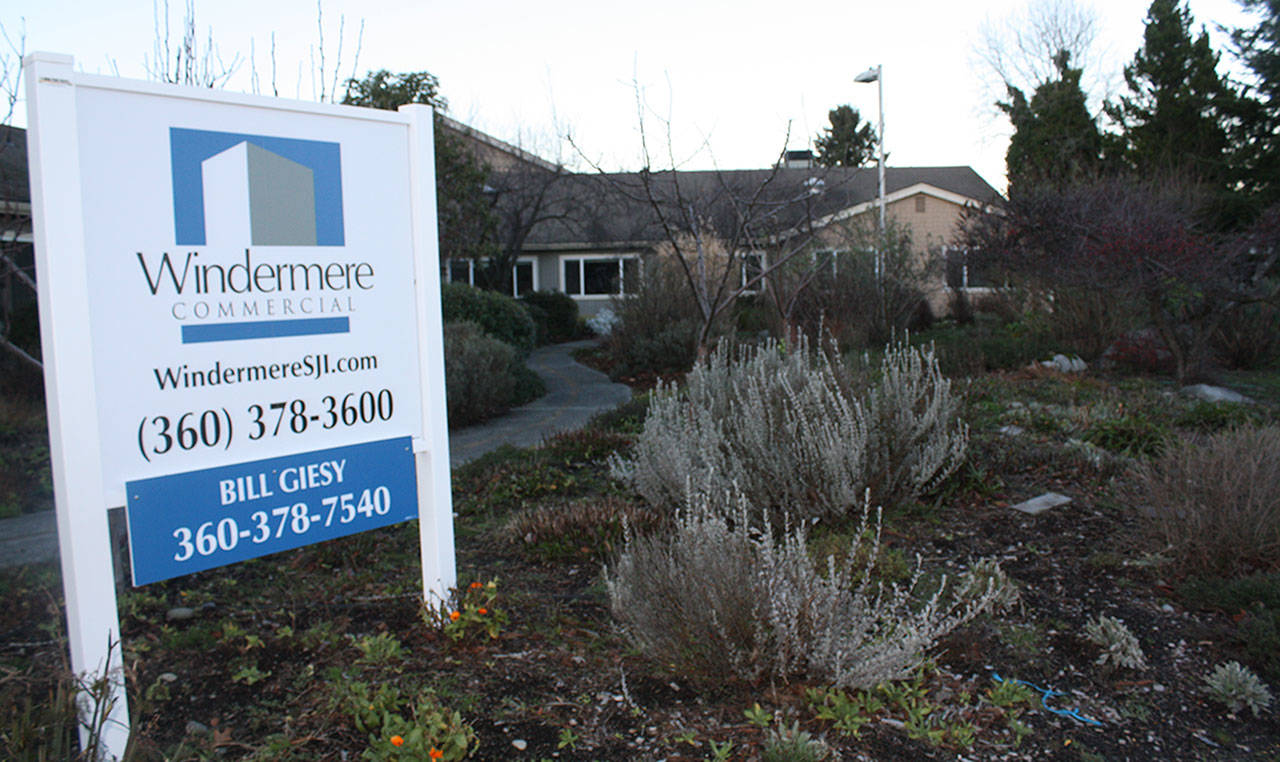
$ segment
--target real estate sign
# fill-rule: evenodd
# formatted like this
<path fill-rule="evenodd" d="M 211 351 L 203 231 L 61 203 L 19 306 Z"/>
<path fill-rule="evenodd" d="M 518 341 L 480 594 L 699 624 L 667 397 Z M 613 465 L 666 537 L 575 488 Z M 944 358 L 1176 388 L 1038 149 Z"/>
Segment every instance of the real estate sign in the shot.
<path fill-rule="evenodd" d="M 28 58 L 29 152 L 56 500 L 76 669 L 101 667 L 76 658 L 77 641 L 118 631 L 106 537 L 105 509 L 125 505 L 135 585 L 159 580 L 422 516 L 425 590 L 442 594 L 454 580 L 438 285 L 430 109 L 418 106 L 398 113 L 294 102 L 76 74 L 68 57 L 36 54 Z"/>

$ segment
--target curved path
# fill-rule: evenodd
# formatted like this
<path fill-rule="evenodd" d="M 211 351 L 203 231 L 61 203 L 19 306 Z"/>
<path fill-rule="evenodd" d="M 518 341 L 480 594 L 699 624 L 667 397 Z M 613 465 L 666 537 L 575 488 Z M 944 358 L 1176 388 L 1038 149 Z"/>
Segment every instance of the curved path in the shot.
<path fill-rule="evenodd" d="M 450 433 L 450 462 L 456 468 L 504 445 L 527 447 L 541 443 L 544 439 L 559 432 L 581 428 L 595 415 L 614 408 L 632 396 L 628 386 L 611 382 L 605 374 L 577 363 L 572 356 L 573 351 L 594 344 L 589 340 L 542 347 L 534 350 L 527 359 L 527 365 L 541 377 L 547 386 L 547 394 L 496 419 Z"/>
<path fill-rule="evenodd" d="M 573 361 L 572 351 L 592 345 L 593 341 L 581 341 L 538 348 L 530 354 L 526 364 L 544 380 L 548 391 L 543 397 L 486 423 L 450 432 L 450 464 L 456 468 L 504 445 L 526 447 L 539 444 L 546 438 L 560 432 L 580 428 L 594 415 L 613 408 L 632 397 L 630 389 L 624 385 L 610 382 L 607 376 Z M 0 567 L 55 560 L 58 552 L 54 513 L 50 510 L 0 521 Z"/>

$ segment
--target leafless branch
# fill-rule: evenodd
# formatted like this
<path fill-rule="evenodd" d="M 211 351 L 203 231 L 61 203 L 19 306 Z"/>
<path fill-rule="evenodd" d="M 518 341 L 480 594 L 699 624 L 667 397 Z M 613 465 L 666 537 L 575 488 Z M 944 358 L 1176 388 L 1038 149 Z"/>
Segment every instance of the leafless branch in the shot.
<path fill-rule="evenodd" d="M 1033 0 L 1019 10 L 1000 18 L 988 18 L 981 24 L 973 55 L 976 67 L 985 80 L 989 100 L 992 104 L 1007 97 L 1008 87 L 1015 87 L 1029 96 L 1038 87 L 1059 77 L 1054 61 L 1060 51 L 1068 51 L 1073 66 L 1084 69 L 1083 85 L 1087 97 L 1096 105 L 1108 96 L 1109 86 L 1102 62 L 1104 52 L 1098 48 L 1099 22 L 1092 7 L 1081 4 L 1080 0 Z"/>
<path fill-rule="evenodd" d="M 648 209 L 658 242 L 658 256 L 667 256 L 674 264 L 699 315 L 697 345 L 700 356 L 707 351 L 717 319 L 745 294 L 771 286 L 770 277 L 808 247 L 815 232 L 813 199 L 806 188 L 793 189 L 780 182 L 786 145 L 771 169 L 746 175 L 715 170 L 708 172 L 685 172 L 675 150 L 671 117 L 653 112 L 646 103 L 643 88 L 633 80 L 643 166 L 635 175 L 610 175 L 579 151 L 583 159 L 595 169 L 613 196 Z M 665 133 L 664 168 L 654 168 L 651 122 L 656 119 Z M 761 260 L 758 271 L 753 264 L 757 255 Z"/>
<path fill-rule="evenodd" d="M 243 62 L 238 52 L 229 63 L 224 63 L 214 42 L 212 27 L 208 28 L 202 50 L 198 35 L 194 0 L 186 0 L 181 45 L 174 51 L 169 20 L 170 10 L 167 0 L 164 1 L 162 19 L 160 6 L 153 2 L 154 29 L 155 37 L 152 56 L 144 61 L 145 68 L 151 78 L 164 82 L 212 88 L 224 87 Z"/>

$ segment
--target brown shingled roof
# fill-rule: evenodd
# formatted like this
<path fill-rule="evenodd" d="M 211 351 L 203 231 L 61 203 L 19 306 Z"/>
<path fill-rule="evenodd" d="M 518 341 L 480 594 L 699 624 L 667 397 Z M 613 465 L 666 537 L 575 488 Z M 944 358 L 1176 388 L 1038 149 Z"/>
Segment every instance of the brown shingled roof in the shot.
<path fill-rule="evenodd" d="M 783 231 L 807 218 L 816 220 L 878 198 L 878 177 L 875 169 L 825 168 L 658 172 L 648 176 L 652 194 L 660 206 L 670 207 L 677 193 L 687 202 L 698 206 L 698 213 L 710 217 L 725 216 L 728 224 L 747 202 L 755 201 L 754 219 L 766 219 L 773 232 Z M 567 195 L 581 210 L 577 216 L 543 223 L 534 229 L 525 244 L 531 249 L 549 249 L 588 244 L 598 246 L 637 244 L 662 240 L 664 235 L 657 213 L 648 199 L 642 173 L 575 174 L 562 179 L 554 192 Z M 970 167 L 886 167 L 886 196 L 921 183 L 962 196 L 978 204 L 994 203 L 1001 196 Z"/>

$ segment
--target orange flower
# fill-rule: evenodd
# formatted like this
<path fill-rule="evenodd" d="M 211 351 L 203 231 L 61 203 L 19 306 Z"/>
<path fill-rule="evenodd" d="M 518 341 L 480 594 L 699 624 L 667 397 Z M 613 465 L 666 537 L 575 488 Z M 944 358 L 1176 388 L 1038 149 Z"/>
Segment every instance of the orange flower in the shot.
<path fill-rule="evenodd" d="M 486 608 L 479 608 L 478 610 L 478 614 L 482 616 L 487 615 L 487 612 L 488 613 Z"/>
<path fill-rule="evenodd" d="M 457 621 L 461 616 L 460 612 L 455 610 L 455 611 L 450 612 L 449 617 L 451 621 Z"/>
<path fill-rule="evenodd" d="M 443 751 L 437 748 L 432 748 L 429 752 L 430 759 L 441 759 L 443 756 Z"/>
<path fill-rule="evenodd" d="M 393 735 L 390 740 L 392 745 L 398 747 L 402 746 L 404 743 L 404 739 L 399 735 Z"/>
<path fill-rule="evenodd" d="M 477 581 L 473 581 L 470 585 L 470 589 L 478 589 L 482 587 L 482 583 L 481 583 Z"/>

